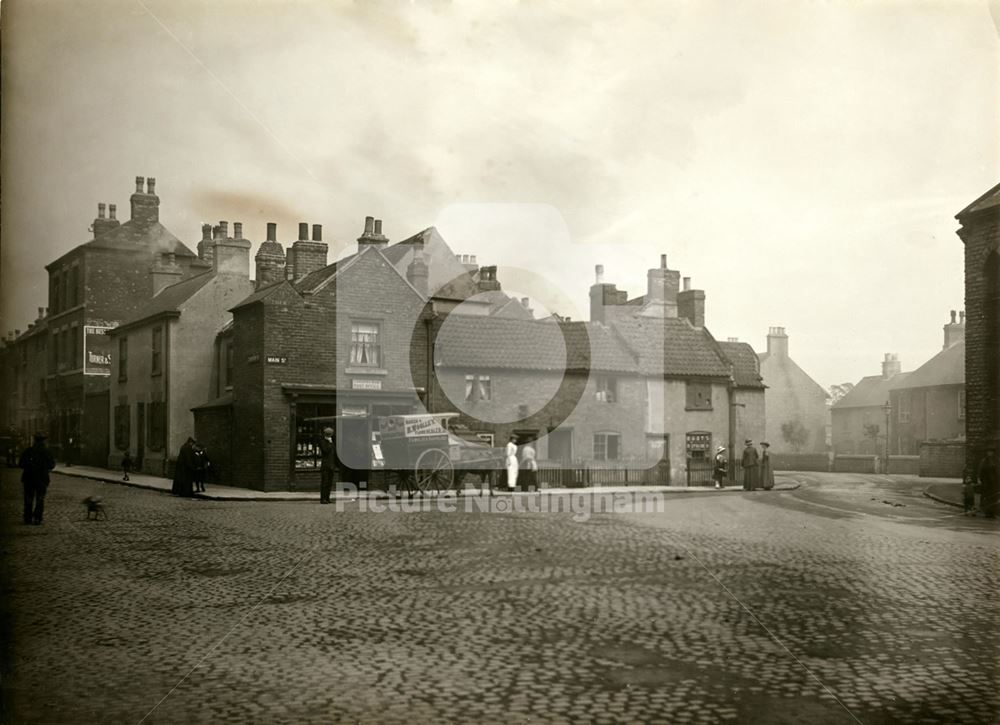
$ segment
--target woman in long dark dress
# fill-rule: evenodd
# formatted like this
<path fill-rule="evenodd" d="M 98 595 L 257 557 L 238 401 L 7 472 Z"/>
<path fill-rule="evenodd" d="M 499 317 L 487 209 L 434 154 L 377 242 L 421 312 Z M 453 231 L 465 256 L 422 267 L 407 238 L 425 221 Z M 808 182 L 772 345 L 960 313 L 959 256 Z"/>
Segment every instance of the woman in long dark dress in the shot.
<path fill-rule="evenodd" d="M 759 471 L 760 481 L 764 490 L 771 490 L 774 486 L 774 475 L 770 458 L 769 447 L 769 443 L 763 441 L 761 444 L 762 451 L 761 451 Z"/>
<path fill-rule="evenodd" d="M 185 443 L 181 446 L 175 467 L 172 489 L 172 493 L 179 496 L 191 497 L 193 493 L 193 484 L 196 464 L 195 455 L 195 442 L 190 436 Z"/>

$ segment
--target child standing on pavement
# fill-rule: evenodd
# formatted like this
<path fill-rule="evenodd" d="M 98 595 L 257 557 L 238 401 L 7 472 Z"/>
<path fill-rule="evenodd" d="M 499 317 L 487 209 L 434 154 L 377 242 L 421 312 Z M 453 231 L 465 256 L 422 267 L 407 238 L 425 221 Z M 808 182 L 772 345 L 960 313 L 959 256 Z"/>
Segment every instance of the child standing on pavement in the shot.
<path fill-rule="evenodd" d="M 126 450 L 121 463 L 123 474 L 123 481 L 130 481 L 129 474 L 133 467 L 133 462 L 129 451 Z"/>
<path fill-rule="evenodd" d="M 975 515 L 975 487 L 976 483 L 975 476 L 970 467 L 966 467 L 963 472 L 963 501 L 964 515 Z"/>

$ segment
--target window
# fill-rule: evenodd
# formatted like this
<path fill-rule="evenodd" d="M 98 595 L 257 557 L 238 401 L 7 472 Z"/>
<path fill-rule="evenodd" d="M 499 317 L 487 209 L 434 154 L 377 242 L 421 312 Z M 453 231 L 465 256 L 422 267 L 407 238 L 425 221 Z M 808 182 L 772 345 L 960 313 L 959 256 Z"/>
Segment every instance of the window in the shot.
<path fill-rule="evenodd" d="M 130 412 L 128 403 L 125 401 L 116 406 L 114 410 L 115 438 L 115 445 L 118 450 L 128 450 L 130 442 Z"/>
<path fill-rule="evenodd" d="M 64 271 L 60 276 L 60 297 L 63 310 L 70 308 L 71 304 L 68 294 L 69 280 L 68 272 Z"/>
<path fill-rule="evenodd" d="M 687 410 L 712 410 L 712 387 L 710 383 L 688 381 L 686 387 L 686 406 Z"/>
<path fill-rule="evenodd" d="M 351 352 L 350 363 L 354 365 L 371 366 L 378 367 L 381 363 L 381 351 L 379 337 L 380 329 L 378 323 L 352 323 L 351 334 Z"/>
<path fill-rule="evenodd" d="M 596 386 L 596 401 L 601 402 L 612 403 L 618 401 L 617 388 L 617 379 L 609 376 L 598 376 Z"/>
<path fill-rule="evenodd" d="M 320 465 L 320 454 L 319 443 L 322 433 L 322 428 L 328 425 L 335 427 L 330 423 L 312 420 L 316 418 L 336 415 L 336 404 L 297 404 L 295 408 L 295 428 L 296 432 L 295 447 L 295 468 L 318 469 Z"/>
<path fill-rule="evenodd" d="M 163 326 L 158 326 L 153 328 L 152 333 L 151 362 L 151 375 L 157 375 L 162 373 L 163 334 Z"/>
<path fill-rule="evenodd" d="M 118 377 L 119 381 L 127 381 L 128 355 L 128 337 L 122 337 L 119 339 L 118 362 L 118 368 L 119 366 Z"/>
<path fill-rule="evenodd" d="M 50 279 L 50 307 L 53 314 L 60 312 L 59 305 L 59 279 L 57 273 L 52 273 Z"/>
<path fill-rule="evenodd" d="M 81 333 L 81 328 L 77 325 L 70 327 L 70 334 L 71 356 L 69 362 L 69 369 L 76 369 L 82 366 L 81 350 L 82 346 Z"/>
<path fill-rule="evenodd" d="M 70 271 L 70 295 L 69 293 L 70 305 L 74 306 L 81 303 L 79 283 L 79 265 L 74 265 Z"/>
<path fill-rule="evenodd" d="M 224 380 L 223 386 L 226 390 L 232 387 L 232 383 L 234 368 L 234 348 L 231 341 L 227 341 L 225 344 L 225 357 Z"/>
<path fill-rule="evenodd" d="M 618 433 L 606 432 L 594 433 L 594 460 L 619 460 L 621 451 L 620 444 L 620 436 Z"/>
<path fill-rule="evenodd" d="M 470 374 L 465 376 L 465 401 L 487 401 L 492 400 L 492 394 L 491 377 L 488 375 L 474 375 Z"/>
<path fill-rule="evenodd" d="M 901 393 L 898 397 L 897 405 L 898 409 L 898 422 L 901 424 L 906 424 L 910 422 L 910 405 L 909 394 Z"/>
<path fill-rule="evenodd" d="M 958 419 L 964 420 L 966 416 L 966 391 L 963 389 L 958 391 Z"/>

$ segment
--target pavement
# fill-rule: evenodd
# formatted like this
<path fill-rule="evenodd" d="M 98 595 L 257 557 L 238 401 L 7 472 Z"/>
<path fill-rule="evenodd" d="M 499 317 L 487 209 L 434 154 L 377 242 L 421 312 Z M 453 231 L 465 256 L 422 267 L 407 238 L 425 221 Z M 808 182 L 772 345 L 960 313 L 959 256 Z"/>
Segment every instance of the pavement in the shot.
<path fill-rule="evenodd" d="M 143 474 L 131 473 L 128 481 L 124 481 L 121 472 L 97 467 L 58 465 L 54 471 L 67 476 L 169 493 L 172 488 L 172 481 L 166 478 Z M 206 484 L 206 492 L 195 494 L 194 498 L 222 501 L 319 501 L 319 491 L 276 491 L 266 492 L 253 489 L 226 485 Z M 572 492 L 608 492 L 629 490 L 644 492 L 669 493 L 738 492 L 743 490 L 740 486 L 730 486 L 719 489 L 710 487 L 662 486 L 644 486 L 597 486 L 582 488 L 549 488 L 535 492 L 544 495 L 556 493 L 562 494 Z M 351 500 L 359 496 L 385 496 L 385 492 L 376 492 L 335 490 L 331 495 L 332 500 Z M 793 490 L 800 485 L 794 479 L 776 474 L 776 483 L 773 491 Z M 480 494 L 489 489 L 468 489 L 461 493 Z M 517 491 L 508 493 L 518 496 L 532 494 Z M 494 489 L 494 493 L 501 493 L 500 489 Z"/>
<path fill-rule="evenodd" d="M 296 501 L 190 500 L 108 482 L 54 475 L 43 526 L 21 526 L 18 471 L 6 470 L 0 480 L 5 662 L 1 723 L 568 723 L 582 721 L 601 723 L 990 723 L 1000 714 L 1000 523 L 970 518 L 927 498 L 913 481 L 849 474 L 798 474 L 796 490 L 721 495 L 709 489 L 683 496 L 653 496 L 650 508 L 600 509 L 608 497 L 575 493 L 447 501 L 385 502 L 364 498 L 323 507 Z M 92 492 L 104 497 L 108 519 L 88 522 L 81 500 Z"/>

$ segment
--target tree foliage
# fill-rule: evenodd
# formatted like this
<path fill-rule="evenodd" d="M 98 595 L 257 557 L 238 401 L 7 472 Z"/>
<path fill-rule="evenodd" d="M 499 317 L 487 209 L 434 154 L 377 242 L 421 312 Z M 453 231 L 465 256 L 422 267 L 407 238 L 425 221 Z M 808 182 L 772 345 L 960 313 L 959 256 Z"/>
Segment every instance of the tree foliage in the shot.
<path fill-rule="evenodd" d="M 835 404 L 846 395 L 854 388 L 854 383 L 848 382 L 844 382 L 845 383 L 831 385 L 828 391 L 829 398 L 827 402 L 831 406 Z"/>
<path fill-rule="evenodd" d="M 810 433 L 802 423 L 798 420 L 794 420 L 782 424 L 781 429 L 784 441 L 792 447 L 797 454 L 809 442 Z"/>

